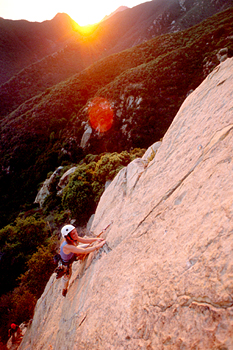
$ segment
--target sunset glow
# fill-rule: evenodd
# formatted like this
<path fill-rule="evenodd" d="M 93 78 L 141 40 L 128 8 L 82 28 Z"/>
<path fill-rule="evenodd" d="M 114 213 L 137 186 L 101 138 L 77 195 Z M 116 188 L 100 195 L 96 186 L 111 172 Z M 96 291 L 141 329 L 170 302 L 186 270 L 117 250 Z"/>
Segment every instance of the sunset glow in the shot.
<path fill-rule="evenodd" d="M 93 28 L 96 26 L 92 25 L 84 25 L 86 26 L 82 26 L 78 28 L 79 32 L 81 32 L 83 35 L 88 37 L 89 34 L 93 33 Z"/>
<path fill-rule="evenodd" d="M 121 6 L 133 7 L 143 2 L 142 0 L 114 0 L 110 1 L 102 0 L 97 1 L 95 0 L 87 0 L 83 1 L 79 0 L 41 0 L 40 2 L 36 2 L 29 0 L 0 0 L 0 17 L 7 19 L 14 19 L 12 20 L 24 19 L 33 22 L 41 22 L 46 20 L 50 20 L 55 17 L 57 13 L 66 13 L 81 26 L 85 26 L 89 24 L 95 24 L 102 20 L 105 16 L 110 14 Z"/>

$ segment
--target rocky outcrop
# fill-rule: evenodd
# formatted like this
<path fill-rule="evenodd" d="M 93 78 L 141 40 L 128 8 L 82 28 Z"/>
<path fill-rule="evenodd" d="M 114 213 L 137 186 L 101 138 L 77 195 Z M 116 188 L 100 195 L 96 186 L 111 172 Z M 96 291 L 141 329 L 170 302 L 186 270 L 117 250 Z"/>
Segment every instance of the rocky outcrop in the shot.
<path fill-rule="evenodd" d="M 217 56 L 218 59 L 220 63 L 227 59 L 228 57 L 228 48 L 226 47 L 227 48 L 223 48 L 218 51 Z"/>
<path fill-rule="evenodd" d="M 49 178 L 45 180 L 36 197 L 34 203 L 39 204 L 39 205 L 41 209 L 43 205 L 46 198 L 50 193 L 50 186 L 52 182 L 53 182 L 57 175 L 59 175 L 61 171 L 64 168 L 61 166 L 57 168 Z"/>
<path fill-rule="evenodd" d="M 183 104 L 153 158 L 149 163 L 139 167 L 140 171 L 135 171 L 135 178 L 128 177 L 128 169 L 133 166 L 137 168 L 137 161 L 121 170 L 102 196 L 95 214 L 91 229 L 96 235 L 109 223 L 114 221 L 103 234 L 107 241 L 107 245 L 97 253 L 89 255 L 83 263 L 73 263 L 73 273 L 66 299 L 61 296 L 61 281 L 52 276 L 37 304 L 33 320 L 20 346 L 21 350 L 45 350 L 49 349 L 66 350 L 155 349 L 159 350 L 180 349 L 233 349 L 233 257 L 232 253 L 233 241 L 233 189 L 232 185 L 233 167 L 233 59 L 227 59 L 216 68 L 195 91 L 190 94 Z"/>
<path fill-rule="evenodd" d="M 58 196 L 62 196 L 63 191 L 67 184 L 68 184 L 70 177 L 75 171 L 78 168 L 75 166 L 69 169 L 64 173 L 60 179 L 57 187 L 58 191 L 57 194 Z"/>
<path fill-rule="evenodd" d="M 159 148 L 162 142 L 160 141 L 159 141 L 155 143 L 150 147 L 149 147 L 145 153 L 142 158 L 142 160 L 145 160 L 148 164 L 155 156 L 155 155 Z"/>
<path fill-rule="evenodd" d="M 42 208 L 46 198 L 48 196 L 51 194 L 50 189 L 51 184 L 55 179 L 57 176 L 59 177 L 63 168 L 62 166 L 59 166 L 49 178 L 44 181 L 35 199 L 34 203 L 39 204 L 40 208 Z M 67 170 L 61 177 L 57 185 L 57 195 L 61 197 L 63 193 L 64 187 L 68 184 L 70 176 L 74 173 L 77 168 L 76 166 Z"/>
<path fill-rule="evenodd" d="M 86 125 L 84 129 L 85 130 L 81 140 L 80 145 L 81 148 L 85 148 L 91 136 L 92 132 L 92 128 L 88 125 Z"/>

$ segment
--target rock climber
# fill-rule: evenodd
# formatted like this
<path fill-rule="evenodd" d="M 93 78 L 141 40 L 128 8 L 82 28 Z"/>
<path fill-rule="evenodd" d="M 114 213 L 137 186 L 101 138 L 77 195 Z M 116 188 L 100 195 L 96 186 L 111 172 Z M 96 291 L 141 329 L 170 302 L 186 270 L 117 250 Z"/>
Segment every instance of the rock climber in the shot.
<path fill-rule="evenodd" d="M 62 261 L 63 265 L 67 267 L 66 271 L 62 278 L 62 295 L 65 297 L 67 293 L 67 289 L 72 272 L 72 264 L 75 260 L 80 259 L 86 255 L 100 248 L 106 243 L 104 239 L 100 238 L 83 238 L 79 236 L 77 231 L 75 227 L 70 224 L 66 224 L 61 230 L 61 234 L 64 239 L 60 247 L 60 254 Z M 76 245 L 79 243 L 85 243 L 81 245 Z M 93 245 L 91 247 L 91 243 L 98 243 Z"/>
<path fill-rule="evenodd" d="M 14 343 L 17 339 L 20 334 L 20 329 L 18 325 L 14 323 L 12 323 L 8 332 L 8 337 L 11 337 L 12 335 L 12 343 Z"/>

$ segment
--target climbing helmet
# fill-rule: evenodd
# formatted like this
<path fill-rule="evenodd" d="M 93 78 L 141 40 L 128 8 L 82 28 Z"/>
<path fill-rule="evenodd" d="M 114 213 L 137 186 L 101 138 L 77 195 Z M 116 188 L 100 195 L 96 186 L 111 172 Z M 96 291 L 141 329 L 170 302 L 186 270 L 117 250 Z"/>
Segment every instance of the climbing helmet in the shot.
<path fill-rule="evenodd" d="M 70 224 L 65 225 L 61 230 L 61 233 L 64 238 L 74 229 L 76 228 L 72 225 Z"/>

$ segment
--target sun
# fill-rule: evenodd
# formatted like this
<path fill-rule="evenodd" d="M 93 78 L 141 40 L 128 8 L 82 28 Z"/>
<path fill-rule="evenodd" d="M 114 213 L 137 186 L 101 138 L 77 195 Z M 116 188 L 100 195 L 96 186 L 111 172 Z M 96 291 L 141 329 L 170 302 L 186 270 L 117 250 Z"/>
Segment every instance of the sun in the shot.
<path fill-rule="evenodd" d="M 100 3 L 95 1 L 90 1 L 86 0 L 82 2 L 78 1 L 72 2 L 72 8 L 68 9 L 67 8 L 67 12 L 70 16 L 78 25 L 82 27 L 95 24 L 101 21 L 105 16 L 107 11 L 106 7 L 100 6 Z"/>
<path fill-rule="evenodd" d="M 101 21 L 103 17 L 99 16 L 100 17 L 96 16 L 92 15 L 93 16 L 89 16 L 89 14 L 82 13 L 84 14 L 82 15 L 73 15 L 72 19 L 80 26 L 83 27 L 87 27 L 100 22 Z"/>

